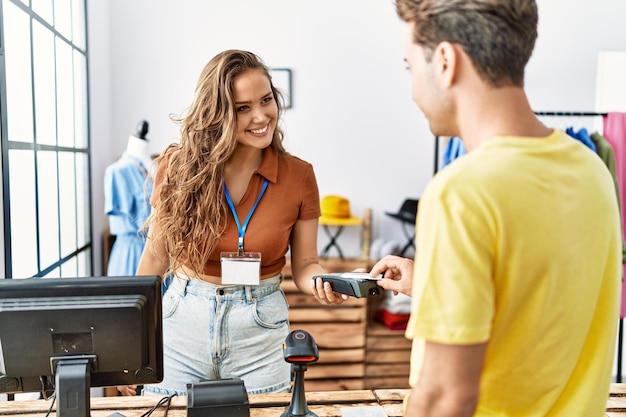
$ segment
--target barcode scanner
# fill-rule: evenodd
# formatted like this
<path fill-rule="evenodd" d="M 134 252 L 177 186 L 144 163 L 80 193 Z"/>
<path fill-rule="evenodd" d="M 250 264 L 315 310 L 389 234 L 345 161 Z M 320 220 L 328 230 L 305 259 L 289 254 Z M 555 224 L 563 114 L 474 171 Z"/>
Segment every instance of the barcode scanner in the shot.
<path fill-rule="evenodd" d="M 284 358 L 286 362 L 305 364 L 316 362 L 319 358 L 319 352 L 315 341 L 309 333 L 303 330 L 293 330 L 287 337 L 283 346 Z"/>
<path fill-rule="evenodd" d="M 287 336 L 283 345 L 284 358 L 286 362 L 291 363 L 292 373 L 292 399 L 290 404 L 280 417 L 298 417 L 302 416 L 309 417 L 319 417 L 309 410 L 306 402 L 304 384 L 304 373 L 307 368 L 307 364 L 316 362 L 319 358 L 319 351 L 316 343 L 312 336 L 307 332 L 303 330 L 294 330 Z"/>

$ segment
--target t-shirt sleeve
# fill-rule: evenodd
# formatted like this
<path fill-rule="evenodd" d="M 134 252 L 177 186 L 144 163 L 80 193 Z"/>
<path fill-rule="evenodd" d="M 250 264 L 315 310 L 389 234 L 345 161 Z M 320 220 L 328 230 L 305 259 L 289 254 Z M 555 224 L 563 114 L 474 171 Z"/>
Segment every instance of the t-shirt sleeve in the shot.
<path fill-rule="evenodd" d="M 420 202 L 417 230 L 417 256 L 415 264 L 411 318 L 407 328 L 407 337 L 420 337 L 433 342 L 448 344 L 466 344 L 483 343 L 489 339 L 495 309 L 493 271 L 493 255 L 494 248 L 492 227 L 470 195 L 458 190 L 443 190 L 428 186 Z"/>
<path fill-rule="evenodd" d="M 321 213 L 319 193 L 317 182 L 312 165 L 307 164 L 303 179 L 302 189 L 303 197 L 302 204 L 298 219 L 301 220 L 308 220 L 320 217 Z"/>

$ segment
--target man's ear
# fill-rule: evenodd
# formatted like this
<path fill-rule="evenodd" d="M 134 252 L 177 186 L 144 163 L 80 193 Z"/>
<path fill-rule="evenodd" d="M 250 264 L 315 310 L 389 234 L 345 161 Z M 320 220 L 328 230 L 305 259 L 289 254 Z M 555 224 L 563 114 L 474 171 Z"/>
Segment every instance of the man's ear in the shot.
<path fill-rule="evenodd" d="M 436 66 L 438 79 L 444 88 L 450 88 L 455 83 L 457 76 L 459 60 L 458 51 L 452 43 L 444 41 L 438 44 L 433 53 L 433 59 Z"/>

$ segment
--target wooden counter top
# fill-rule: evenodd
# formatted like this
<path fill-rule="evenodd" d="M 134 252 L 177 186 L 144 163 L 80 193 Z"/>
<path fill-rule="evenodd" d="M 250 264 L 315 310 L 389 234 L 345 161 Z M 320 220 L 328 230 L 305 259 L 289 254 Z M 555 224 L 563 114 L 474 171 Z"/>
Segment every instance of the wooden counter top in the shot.
<path fill-rule="evenodd" d="M 308 408 L 320 417 L 341 417 L 341 407 L 369 406 L 381 405 L 389 417 L 402 417 L 402 400 L 408 389 L 384 389 L 382 390 L 362 390 L 311 392 L 306 393 Z M 91 399 L 91 417 L 106 417 L 117 411 L 127 417 L 138 417 L 156 404 L 161 397 L 95 397 Z M 271 417 L 280 416 L 291 400 L 291 394 L 260 394 L 249 396 L 251 417 Z M 50 406 L 50 402 L 43 400 L 35 401 L 20 401 L 0 403 L 0 416 L 41 417 L 45 415 Z M 626 384 L 612 384 L 610 397 L 607 402 L 607 408 L 606 417 L 626 417 Z M 169 417 L 186 417 L 186 411 L 187 401 L 186 397 L 174 397 L 167 415 Z M 153 416 L 164 417 L 164 412 L 163 408 L 153 412 Z M 52 411 L 51 416 L 56 416 L 56 412 Z"/>
<path fill-rule="evenodd" d="M 306 393 L 307 402 L 309 409 L 320 417 L 341 417 L 341 407 L 376 405 L 382 405 L 390 417 L 401 416 L 402 400 L 407 390 L 353 390 L 345 391 L 310 392 Z M 156 404 L 163 397 L 157 396 L 136 397 L 91 397 L 91 417 L 106 417 L 115 412 L 119 412 L 127 417 L 138 417 Z M 291 401 L 291 394 L 257 394 L 249 396 L 250 410 L 250 417 L 279 417 Z M 51 402 L 43 400 L 35 401 L 17 401 L 0 403 L 0 416 L 41 417 L 47 412 Z M 167 417 L 186 417 L 187 397 L 173 397 Z M 163 417 L 163 409 L 159 409 L 151 415 Z M 56 416 L 56 412 L 52 411 L 51 416 Z"/>

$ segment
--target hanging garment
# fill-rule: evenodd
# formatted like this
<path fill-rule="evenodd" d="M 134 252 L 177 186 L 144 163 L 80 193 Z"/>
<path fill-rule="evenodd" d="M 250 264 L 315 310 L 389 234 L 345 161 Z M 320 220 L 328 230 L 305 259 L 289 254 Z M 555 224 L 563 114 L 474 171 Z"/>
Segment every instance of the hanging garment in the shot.
<path fill-rule="evenodd" d="M 568 127 L 565 132 L 570 136 L 579 141 L 595 152 L 597 152 L 596 146 L 591 139 L 589 134 L 586 128 L 582 128 L 577 131 L 575 131 L 573 127 Z"/>
<path fill-rule="evenodd" d="M 463 142 L 460 137 L 452 136 L 448 141 L 444 152 L 442 164 L 442 169 L 455 159 L 467 153 Z"/>
<path fill-rule="evenodd" d="M 149 200 L 153 185 L 147 180 L 147 170 L 141 160 L 125 152 L 121 158 L 106 169 L 104 178 L 105 212 L 108 216 L 110 233 L 116 236 L 110 255 L 106 275 L 111 276 L 134 276 L 146 241 L 140 231 L 150 212 Z"/>
<path fill-rule="evenodd" d="M 626 195 L 626 113 L 610 112 L 603 116 L 603 135 L 613 148 L 615 154 L 616 166 L 616 171 L 620 195 L 620 201 L 621 207 L 625 207 Z M 620 318 L 626 317 L 626 286 L 622 285 L 622 298 L 620 314 Z M 624 224 L 625 217 L 624 215 L 626 210 L 622 210 L 622 224 Z M 626 274 L 626 264 L 624 271 Z"/>
<path fill-rule="evenodd" d="M 619 209 L 622 214 L 620 192 L 617 177 L 617 173 L 614 150 L 604 136 L 603 136 L 596 131 L 589 136 L 596 146 L 597 153 L 606 165 L 613 178 Z M 622 262 L 626 264 L 626 244 L 623 237 L 622 258 Z M 622 234 L 624 237 L 623 228 L 623 223 L 622 226 Z"/>

